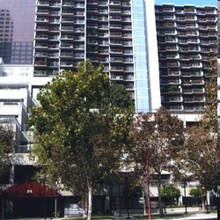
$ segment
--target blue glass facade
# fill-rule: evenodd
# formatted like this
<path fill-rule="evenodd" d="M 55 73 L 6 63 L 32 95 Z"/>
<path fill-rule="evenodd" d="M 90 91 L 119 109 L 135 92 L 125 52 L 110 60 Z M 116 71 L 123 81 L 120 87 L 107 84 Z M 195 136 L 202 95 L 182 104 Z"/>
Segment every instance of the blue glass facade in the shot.
<path fill-rule="evenodd" d="M 135 97 L 136 105 L 135 103 L 136 108 L 136 112 L 147 112 L 151 111 L 150 101 L 149 76 L 147 57 L 148 52 L 147 49 L 147 44 L 146 23 L 146 19 L 145 2 L 142 0 L 138 0 L 140 1 L 133 1 L 132 4 L 133 27 L 134 60 L 135 76 L 135 78 L 134 76 L 135 82 Z"/>

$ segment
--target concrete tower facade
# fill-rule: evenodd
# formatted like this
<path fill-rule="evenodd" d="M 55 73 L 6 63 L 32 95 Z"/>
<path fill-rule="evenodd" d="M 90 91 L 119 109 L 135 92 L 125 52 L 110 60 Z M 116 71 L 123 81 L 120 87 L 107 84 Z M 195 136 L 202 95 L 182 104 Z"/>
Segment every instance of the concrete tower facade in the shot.
<path fill-rule="evenodd" d="M 177 6 L 172 4 L 156 5 L 156 18 L 157 32 L 160 73 L 161 102 L 171 113 L 178 114 L 186 121 L 193 121 L 204 113 L 206 105 L 208 101 L 206 98 L 206 86 L 210 79 L 210 74 L 211 68 L 210 63 L 210 59 L 214 57 L 217 52 L 217 7 L 211 6 L 198 7 L 191 5 Z"/>
<path fill-rule="evenodd" d="M 78 0 L 73 1 L 67 0 L 56 0 L 52 1 L 48 0 L 38 0 L 37 4 L 35 25 L 34 64 L 34 77 L 52 77 L 58 75 L 61 70 L 76 70 L 79 61 L 90 60 L 96 65 L 102 63 L 104 70 L 109 76 L 111 80 L 124 85 L 126 89 L 135 100 L 136 112 L 148 112 L 160 107 L 159 80 L 159 74 L 158 63 L 154 66 L 154 70 L 150 61 L 149 50 L 152 51 L 151 55 L 156 61 L 157 53 L 157 48 L 151 45 L 156 45 L 156 27 L 151 25 L 152 31 L 154 31 L 154 42 L 148 43 L 151 41 L 149 33 L 146 29 L 155 17 L 154 10 L 154 1 L 131 1 L 130 3 L 120 0 L 92 0 L 94 1 Z M 154 93 L 150 91 L 154 85 Z M 151 16 L 146 15 L 151 12 Z M 150 72 L 154 71 L 154 74 Z"/>

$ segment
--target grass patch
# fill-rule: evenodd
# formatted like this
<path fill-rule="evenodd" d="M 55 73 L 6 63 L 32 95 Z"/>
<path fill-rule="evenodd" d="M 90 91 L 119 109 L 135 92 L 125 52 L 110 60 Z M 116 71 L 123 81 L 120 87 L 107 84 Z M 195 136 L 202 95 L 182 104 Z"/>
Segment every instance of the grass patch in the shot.
<path fill-rule="evenodd" d="M 168 219 L 174 219 L 182 217 L 187 217 L 191 216 L 191 214 L 179 213 L 174 213 L 170 214 L 165 214 L 161 216 L 157 214 L 153 214 L 152 217 L 152 219 L 161 219 L 159 218 Z M 134 216 L 136 219 L 148 219 L 148 216 L 146 215 L 138 215 Z"/>

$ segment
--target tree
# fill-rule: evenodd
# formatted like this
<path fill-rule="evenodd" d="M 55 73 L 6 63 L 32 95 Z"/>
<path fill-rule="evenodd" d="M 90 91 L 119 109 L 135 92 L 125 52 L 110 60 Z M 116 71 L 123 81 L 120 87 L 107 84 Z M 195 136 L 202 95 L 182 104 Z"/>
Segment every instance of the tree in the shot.
<path fill-rule="evenodd" d="M 218 134 L 217 111 L 217 60 L 215 56 L 210 62 L 212 69 L 210 72 L 206 73 L 207 77 L 206 86 L 206 108 L 204 113 L 201 119 L 198 123 L 199 124 L 186 129 L 186 139 L 185 146 L 183 150 L 180 154 L 179 161 L 177 161 L 177 171 L 180 172 L 184 170 L 186 175 L 191 175 L 195 179 L 199 181 L 203 190 L 203 198 L 205 198 L 206 191 L 212 189 L 217 177 L 220 170 L 220 163 L 219 156 L 220 154 L 218 142 Z M 204 210 L 205 206 L 205 201 L 203 201 L 202 205 Z"/>
<path fill-rule="evenodd" d="M 32 110 L 30 121 L 35 134 L 35 145 L 32 153 L 37 157 L 38 164 L 42 166 L 52 182 L 56 182 L 60 181 L 70 190 L 74 193 L 80 193 L 85 199 L 85 205 L 87 212 L 87 219 L 91 219 L 92 213 L 92 197 L 94 186 L 101 181 L 117 172 L 120 166 L 128 134 L 128 125 L 132 117 L 133 111 L 133 102 L 128 94 L 123 87 L 112 83 L 106 74 L 102 70 L 102 66 L 96 67 L 89 62 L 84 62 L 79 64 L 77 72 L 65 72 L 60 76 L 54 79 L 41 90 L 37 97 L 39 101 L 40 105 Z"/>
<path fill-rule="evenodd" d="M 0 125 L 0 184 L 4 184 L 8 183 L 9 179 L 8 179 L 9 177 L 8 173 L 9 173 L 11 166 L 11 156 L 13 155 L 14 151 L 14 132 L 12 126 L 8 124 L 2 123 Z M 2 186 L 0 186 L 0 196 L 2 196 L 2 190 L 3 190 Z M 2 211 L 2 206 L 0 209 L 1 213 Z M 7 177 L 7 181 L 6 179 L 5 177 Z M 3 214 L 2 217 L 3 219 Z"/>
<path fill-rule="evenodd" d="M 168 184 L 170 185 L 164 185 L 161 190 L 161 198 L 162 196 L 163 200 L 170 201 L 176 199 L 178 201 L 179 198 L 181 194 L 180 195 L 180 191 L 175 185 L 171 184 Z"/>
<path fill-rule="evenodd" d="M 168 170 L 170 165 L 172 161 L 180 150 L 182 146 L 184 141 L 183 132 L 183 125 L 182 121 L 177 118 L 177 116 L 171 116 L 167 110 L 163 106 L 154 113 L 141 113 L 137 115 L 134 119 L 131 129 L 130 134 L 131 141 L 133 144 L 131 151 L 131 157 L 133 161 L 137 164 L 136 168 L 140 174 L 143 180 L 146 173 L 146 176 L 148 172 L 146 172 L 146 167 L 150 167 L 152 173 L 157 174 L 158 194 L 160 214 L 163 215 L 163 211 L 161 203 L 161 183 L 162 171 Z M 141 182 L 144 183 L 144 181 Z"/>
<path fill-rule="evenodd" d="M 0 125 L 0 162 L 0 176 L 2 176 L 7 170 L 7 169 L 11 162 L 10 161 L 10 154 L 14 152 L 14 133 L 13 129 L 11 125 L 1 124 Z"/>
<path fill-rule="evenodd" d="M 197 188 L 192 188 L 189 193 L 189 195 L 196 199 L 197 199 L 199 205 L 199 200 L 201 199 L 203 195 L 203 191 L 201 187 L 195 187 Z"/>

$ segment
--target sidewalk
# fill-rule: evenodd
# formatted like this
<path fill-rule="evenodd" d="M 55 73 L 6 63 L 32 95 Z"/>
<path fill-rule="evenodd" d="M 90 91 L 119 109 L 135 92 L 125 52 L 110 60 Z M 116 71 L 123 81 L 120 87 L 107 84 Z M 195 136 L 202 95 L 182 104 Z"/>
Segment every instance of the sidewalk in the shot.
<path fill-rule="evenodd" d="M 200 208 L 196 207 L 188 207 L 187 209 L 187 213 L 191 216 L 185 217 L 179 217 L 179 218 L 175 216 L 174 218 L 171 217 L 170 219 L 195 219 L 200 220 L 205 219 L 203 220 L 208 219 L 217 219 L 217 213 L 213 213 L 201 212 Z M 177 208 L 173 209 L 167 209 L 167 214 L 184 214 L 185 212 L 185 208 Z M 161 219 L 163 219 L 162 217 Z"/>
<path fill-rule="evenodd" d="M 166 215 L 165 213 L 163 217 L 158 217 L 157 213 L 153 213 L 152 216 L 152 220 L 175 220 L 173 219 L 182 220 L 217 220 L 217 214 L 215 213 L 211 213 L 201 212 L 199 208 L 197 207 L 188 207 L 187 210 L 188 216 L 183 217 L 185 216 L 180 216 L 185 214 L 185 208 L 167 208 L 166 211 Z M 131 220 L 148 220 L 148 218 L 142 218 L 134 217 L 138 215 L 137 214 L 133 214 L 131 212 L 129 216 Z M 126 214 L 124 214 L 121 216 L 116 215 L 114 216 L 115 220 L 126 220 L 128 219 Z M 16 218 L 18 219 L 9 219 L 12 220 L 46 220 L 43 218 L 24 218 L 20 219 Z M 65 220 L 65 218 L 45 218 L 48 220 Z M 178 215 L 179 213 L 179 217 Z"/>
<path fill-rule="evenodd" d="M 182 220 L 217 220 L 217 214 L 215 213 L 211 213 L 201 212 L 201 210 L 197 207 L 188 207 L 187 210 L 188 216 L 180 216 L 185 214 L 185 208 L 167 208 L 166 211 L 166 215 L 165 213 L 163 217 L 158 217 L 158 213 L 153 213 L 152 216 L 152 220 L 175 220 L 173 219 Z M 124 215 L 120 217 L 119 216 L 115 216 L 115 219 L 118 220 L 125 220 L 127 219 L 127 215 Z M 136 217 L 136 218 L 134 217 L 138 215 L 132 214 L 130 214 L 130 219 L 135 219 L 137 220 L 141 218 Z M 148 219 L 147 217 L 143 219 Z"/>

